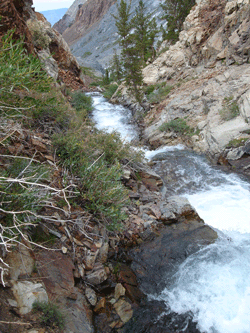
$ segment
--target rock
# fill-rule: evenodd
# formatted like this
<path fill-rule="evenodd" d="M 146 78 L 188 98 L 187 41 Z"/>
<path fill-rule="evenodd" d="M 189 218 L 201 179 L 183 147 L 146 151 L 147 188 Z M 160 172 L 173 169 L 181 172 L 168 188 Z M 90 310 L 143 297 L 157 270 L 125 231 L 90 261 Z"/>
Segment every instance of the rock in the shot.
<path fill-rule="evenodd" d="M 92 270 L 94 267 L 98 253 L 99 253 L 99 250 L 97 249 L 94 251 L 88 250 L 87 253 L 83 259 L 84 265 L 85 263 L 85 268 L 88 270 Z"/>
<path fill-rule="evenodd" d="M 133 303 L 135 303 L 140 304 L 141 300 L 146 297 L 145 296 L 143 293 L 139 288 L 139 286 L 136 287 L 128 284 L 127 283 L 124 285 L 126 290 L 126 294 Z"/>
<path fill-rule="evenodd" d="M 127 266 L 125 265 L 121 265 L 120 270 L 118 276 L 118 281 L 124 284 L 125 283 L 129 284 L 130 285 L 137 286 L 137 281 L 135 273 Z"/>
<path fill-rule="evenodd" d="M 99 254 L 99 258 L 100 262 L 104 264 L 105 263 L 107 262 L 108 256 L 109 246 L 108 242 L 105 242 L 101 248 L 100 249 Z"/>
<path fill-rule="evenodd" d="M 133 315 L 133 311 L 130 304 L 126 301 L 122 299 L 121 299 L 113 305 L 117 313 L 121 319 L 123 323 L 125 323 L 129 321 L 132 317 Z"/>
<path fill-rule="evenodd" d="M 96 285 L 100 284 L 105 281 L 108 277 L 105 268 L 102 266 L 104 265 L 99 265 L 96 269 L 96 270 L 86 274 L 86 279 L 90 284 Z"/>
<path fill-rule="evenodd" d="M 62 248 L 61 249 L 63 254 L 66 254 L 68 250 L 66 247 L 62 246 Z"/>
<path fill-rule="evenodd" d="M 97 297 L 95 292 L 92 288 L 88 287 L 86 287 L 85 291 L 85 295 L 87 299 L 92 306 L 95 306 L 97 302 Z"/>
<path fill-rule="evenodd" d="M 48 296 L 42 284 L 40 283 L 33 283 L 29 281 L 20 281 L 18 282 L 14 282 L 12 289 L 17 302 L 20 313 L 20 314 L 24 314 L 28 313 L 32 311 L 32 307 L 35 302 L 48 302 Z"/>
<path fill-rule="evenodd" d="M 117 301 L 120 297 L 125 295 L 125 291 L 126 291 L 122 284 L 120 283 L 118 283 L 115 288 L 115 298 Z"/>
<path fill-rule="evenodd" d="M 75 284 L 73 272 L 75 267 L 70 257 L 59 252 L 48 251 L 42 250 L 37 253 L 36 257 L 38 270 L 44 284 L 49 297 L 52 301 L 56 300 L 58 306 L 62 312 L 67 314 L 67 319 L 65 323 L 64 333 L 69 333 L 73 332 L 90 333 L 94 332 L 92 325 L 92 313 L 89 305 L 85 297 L 80 290 L 75 287 Z"/>
<path fill-rule="evenodd" d="M 94 312 L 99 313 L 105 312 L 106 310 L 106 300 L 104 297 L 100 299 L 97 304 L 95 308 L 94 307 Z"/>
<path fill-rule="evenodd" d="M 35 265 L 35 260 L 34 255 L 28 243 L 24 244 L 19 244 L 16 250 L 9 253 L 7 256 L 6 260 L 10 267 L 9 270 L 9 278 L 14 281 L 17 281 L 19 278 L 24 277 L 29 277 L 32 273 L 34 269 Z"/>
<path fill-rule="evenodd" d="M 8 299 L 8 302 L 11 307 L 18 307 L 18 303 L 14 300 L 12 299 Z"/>
<path fill-rule="evenodd" d="M 177 218 L 183 216 L 186 218 L 193 218 L 195 217 L 199 219 L 198 215 L 194 208 L 192 207 L 187 199 L 183 197 L 175 196 L 171 196 L 173 197 L 168 197 L 166 201 L 165 202 L 161 202 L 160 206 L 161 214 L 161 220 L 165 223 L 171 223 L 177 221 Z"/>
<path fill-rule="evenodd" d="M 47 73 L 50 77 L 51 77 L 56 81 L 58 78 L 58 66 L 56 60 L 51 57 L 49 52 L 46 50 L 41 50 L 38 52 L 38 56 L 43 66 L 43 68 Z"/>
<path fill-rule="evenodd" d="M 175 273 L 179 266 L 188 256 L 197 251 L 202 247 L 214 242 L 216 240 L 217 236 L 216 232 L 208 226 L 204 224 L 200 218 L 188 218 L 182 217 L 182 220 L 176 224 L 166 226 L 160 230 L 160 235 L 152 241 L 141 244 L 139 248 L 130 251 L 129 254 L 133 260 L 131 267 L 135 273 L 140 283 L 140 289 L 149 294 L 154 294 L 163 290 L 166 285 L 166 281 Z"/>

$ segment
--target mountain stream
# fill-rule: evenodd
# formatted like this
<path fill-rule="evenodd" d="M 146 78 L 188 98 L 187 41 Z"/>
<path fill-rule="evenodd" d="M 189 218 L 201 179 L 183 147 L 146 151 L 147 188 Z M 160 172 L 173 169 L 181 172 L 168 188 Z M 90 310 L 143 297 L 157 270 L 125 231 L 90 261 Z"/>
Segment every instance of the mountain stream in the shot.
<path fill-rule="evenodd" d="M 218 240 L 214 243 L 203 248 L 191 255 L 182 263 L 173 277 L 166 282 L 166 286 L 160 293 L 148 295 L 148 302 L 159 302 L 165 305 L 161 313 L 151 317 L 154 325 L 145 327 L 143 325 L 131 323 L 126 331 L 132 333 L 153 332 L 157 333 L 164 332 L 174 333 L 183 332 L 226 333 L 250 333 L 250 184 L 243 178 L 235 174 L 222 172 L 219 168 L 210 165 L 206 158 L 196 154 L 182 146 L 175 147 L 167 147 L 154 151 L 146 151 L 146 157 L 155 162 L 153 169 L 163 178 L 167 195 L 178 195 L 186 197 L 204 221 L 218 232 Z M 132 125 L 130 111 L 120 106 L 110 104 L 99 94 L 92 95 L 94 103 L 93 118 L 98 129 L 117 130 L 124 139 L 130 141 L 138 136 L 136 127 Z M 181 324 L 174 318 L 183 316 L 187 319 L 182 320 Z"/>

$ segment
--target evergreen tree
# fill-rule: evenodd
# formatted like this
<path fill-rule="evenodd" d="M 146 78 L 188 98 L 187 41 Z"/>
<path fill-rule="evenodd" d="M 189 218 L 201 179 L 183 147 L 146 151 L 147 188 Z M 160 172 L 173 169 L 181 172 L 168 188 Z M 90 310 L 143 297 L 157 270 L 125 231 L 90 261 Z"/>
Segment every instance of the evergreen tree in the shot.
<path fill-rule="evenodd" d="M 111 68 L 110 66 L 112 73 L 112 79 L 117 82 L 120 83 L 123 77 L 122 63 L 119 56 L 117 55 L 116 50 L 113 51 L 115 52 L 113 58 L 111 62 Z"/>
<path fill-rule="evenodd" d="M 155 41 L 156 36 L 158 31 L 155 19 L 150 20 L 150 14 L 146 14 L 146 8 L 142 0 L 140 0 L 139 5 L 136 9 L 136 12 L 132 22 L 134 29 L 134 33 L 136 46 L 141 57 L 145 62 L 150 58 L 154 56 L 155 51 L 153 46 Z"/>
<path fill-rule="evenodd" d="M 135 97 L 138 102 L 141 102 L 142 96 L 141 89 L 139 88 L 143 85 L 142 72 L 142 61 L 138 52 L 138 48 L 136 46 L 136 42 L 135 37 L 132 31 L 133 26 L 130 12 L 131 6 L 126 4 L 125 0 L 121 0 L 120 4 L 117 3 L 118 15 L 113 17 L 116 19 L 116 26 L 118 30 L 120 37 L 119 43 L 122 49 L 121 54 L 124 70 L 125 81 L 131 92 Z"/>
<path fill-rule="evenodd" d="M 192 7 L 195 5 L 196 1 L 194 0 L 165 0 L 163 4 L 161 4 L 161 6 L 164 12 L 162 19 L 166 19 L 167 21 L 167 28 L 165 32 L 165 39 L 172 40 L 170 41 L 175 41 L 178 39 L 180 31 L 181 31 L 183 23 L 186 17 L 189 13 Z"/>
<path fill-rule="evenodd" d="M 136 9 L 134 17 L 131 19 L 131 6 L 127 4 L 125 0 L 121 0 L 120 4 L 117 3 L 118 15 L 113 17 L 116 19 L 116 25 L 120 38 L 119 42 L 122 49 L 121 54 L 122 62 L 124 70 L 124 75 L 126 84 L 139 103 L 142 98 L 142 94 L 141 87 L 143 83 L 142 68 L 146 61 L 154 56 L 154 49 L 153 45 L 158 32 L 155 20 L 151 20 L 149 15 L 146 14 L 146 8 L 142 0 L 139 1 L 139 5 Z"/>

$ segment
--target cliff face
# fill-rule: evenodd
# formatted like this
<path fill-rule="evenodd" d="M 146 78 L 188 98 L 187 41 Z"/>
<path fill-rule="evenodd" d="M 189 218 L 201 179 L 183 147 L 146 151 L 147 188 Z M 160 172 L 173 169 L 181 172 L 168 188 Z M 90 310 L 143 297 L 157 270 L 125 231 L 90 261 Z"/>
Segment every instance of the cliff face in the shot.
<path fill-rule="evenodd" d="M 222 155 L 229 159 L 235 159 L 244 154 L 244 143 L 249 142 L 250 124 L 250 67 L 249 63 L 250 51 L 250 5 L 248 0 L 219 1 L 215 0 L 197 0 L 197 4 L 193 8 L 186 20 L 178 42 L 167 51 L 162 53 L 155 61 L 143 70 L 145 84 L 155 84 L 161 82 L 165 82 L 172 87 L 171 93 L 161 102 L 155 105 L 151 105 L 151 109 L 146 118 L 147 127 L 145 133 L 146 138 L 155 146 L 162 144 L 172 144 L 181 141 L 190 145 L 196 150 L 207 153 L 216 160 Z M 182 118 L 198 133 L 190 138 L 180 136 L 176 137 L 176 133 L 163 132 L 159 131 L 160 125 L 178 118 Z M 243 147 L 234 148 L 236 144 Z"/>
<path fill-rule="evenodd" d="M 68 16 L 73 17 L 68 11 L 62 19 L 53 26 L 58 31 L 63 33 L 62 35 L 70 46 L 73 54 L 76 56 L 78 61 L 85 66 L 92 67 L 102 72 L 108 65 L 114 53 L 114 48 L 119 54 L 118 36 L 113 15 L 117 15 L 117 10 L 116 1 L 112 0 L 88 0 L 82 4 L 79 8 L 74 21 Z M 159 8 L 160 0 L 144 0 L 148 12 L 155 16 L 157 19 L 160 15 L 160 10 Z M 138 5 L 139 0 L 131 0 L 131 11 L 133 12 Z M 74 7 L 77 2 L 76 0 L 72 6 Z"/>
<path fill-rule="evenodd" d="M 114 0 L 89 0 L 79 7 L 78 11 L 75 18 L 75 22 L 69 27 L 64 31 L 63 36 L 67 41 L 70 46 L 83 35 L 84 35 L 89 28 L 100 20 L 104 16 L 107 11 L 115 2 Z"/>
<path fill-rule="evenodd" d="M 74 2 L 66 12 L 64 16 L 59 21 L 54 24 L 53 28 L 55 29 L 61 34 L 73 23 L 76 17 L 78 10 L 81 6 L 83 4 L 87 1 L 85 0 L 75 0 Z"/>

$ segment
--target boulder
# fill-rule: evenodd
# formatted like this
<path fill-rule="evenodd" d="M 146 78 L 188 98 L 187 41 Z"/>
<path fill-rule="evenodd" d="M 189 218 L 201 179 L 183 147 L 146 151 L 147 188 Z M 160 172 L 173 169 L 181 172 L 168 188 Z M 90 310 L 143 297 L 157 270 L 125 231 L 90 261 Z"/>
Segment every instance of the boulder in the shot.
<path fill-rule="evenodd" d="M 122 299 L 118 300 L 114 305 L 114 307 L 117 313 L 121 319 L 123 323 L 125 323 L 129 321 L 132 317 L 133 315 L 133 311 L 131 305 L 126 301 Z"/>
<path fill-rule="evenodd" d="M 184 199 L 183 204 L 179 204 L 178 200 L 173 199 L 170 205 L 173 207 L 173 212 L 183 215 L 178 219 L 178 223 L 174 223 L 161 228 L 159 236 L 150 241 L 141 244 L 139 248 L 130 251 L 130 254 L 132 261 L 131 267 L 135 273 L 137 278 L 140 283 L 140 289 L 147 294 L 154 294 L 160 292 L 164 288 L 171 277 L 177 270 L 179 266 L 188 256 L 197 251 L 203 246 L 213 243 L 217 238 L 217 233 L 211 228 L 203 223 L 203 221 L 192 212 L 194 212 L 190 205 Z M 190 217 L 190 212 L 192 213 Z"/>
<path fill-rule="evenodd" d="M 24 314 L 28 313 L 33 310 L 32 309 L 34 303 L 37 302 L 48 302 L 48 296 L 44 287 L 41 283 L 35 283 L 28 281 L 19 281 L 13 283 L 13 288 L 12 286 L 13 293 L 16 299 L 20 314 Z"/>
<path fill-rule="evenodd" d="M 115 298 L 117 301 L 120 297 L 125 295 L 125 292 L 126 290 L 121 283 L 118 283 L 115 288 Z"/>

